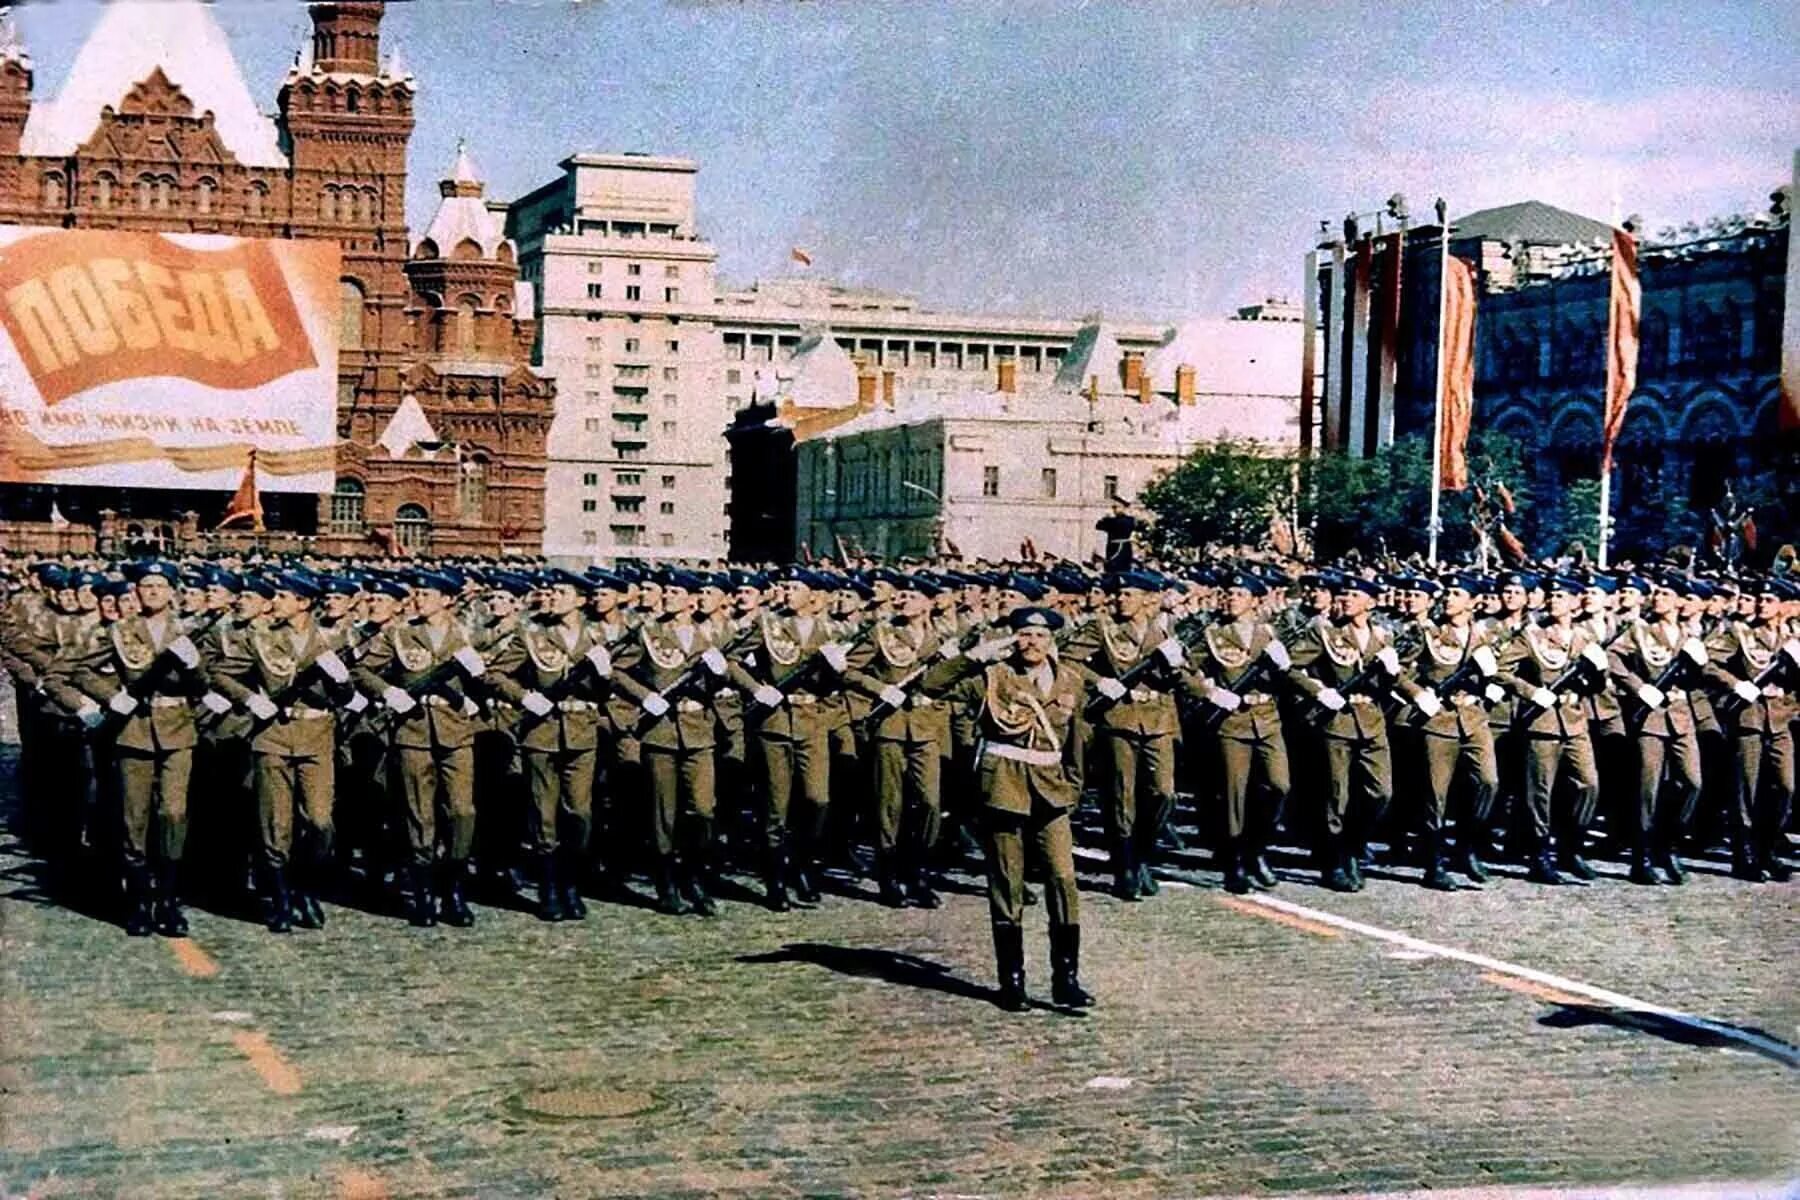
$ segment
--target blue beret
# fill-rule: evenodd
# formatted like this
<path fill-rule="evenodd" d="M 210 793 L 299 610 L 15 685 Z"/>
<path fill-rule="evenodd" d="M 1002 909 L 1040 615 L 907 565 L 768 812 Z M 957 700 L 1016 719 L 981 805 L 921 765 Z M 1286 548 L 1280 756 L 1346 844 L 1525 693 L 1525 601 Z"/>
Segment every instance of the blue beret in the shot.
<path fill-rule="evenodd" d="M 412 573 L 409 581 L 412 588 L 416 590 L 434 590 L 450 596 L 456 595 L 462 589 L 459 579 L 446 572 L 423 570 L 419 570 Z"/>
<path fill-rule="evenodd" d="M 288 572 L 271 577 L 269 581 L 274 591 L 286 591 L 304 599 L 315 600 L 322 594 L 322 590 L 317 582 L 309 575 L 299 572 Z"/>
<path fill-rule="evenodd" d="M 1017 631 L 1032 628 L 1054 631 L 1063 627 L 1064 621 L 1062 614 L 1053 609 L 1037 606 L 1022 606 L 1007 615 L 1005 619 L 1010 629 Z"/>
<path fill-rule="evenodd" d="M 44 586 L 56 590 L 61 590 L 69 586 L 68 581 L 69 573 L 68 569 L 59 564 L 52 562 L 45 562 L 37 565 L 35 569 L 37 576 Z"/>
<path fill-rule="evenodd" d="M 630 590 L 633 585 L 632 581 L 619 574 L 595 566 L 587 569 L 585 576 L 590 582 L 591 589 L 612 591 L 624 593 Z"/>
<path fill-rule="evenodd" d="M 1254 596 L 1260 597 L 1267 594 L 1267 586 L 1261 578 L 1248 572 L 1237 572 L 1228 576 L 1222 581 L 1224 586 L 1228 588 L 1240 588 L 1247 591 Z"/>
<path fill-rule="evenodd" d="M 404 580 L 390 577 L 373 577 L 368 581 L 367 590 L 372 595 L 383 595 L 398 600 L 403 600 L 410 594 L 410 587 Z"/>
<path fill-rule="evenodd" d="M 141 562 L 129 563 L 123 568 L 127 580 L 135 583 L 151 577 L 161 578 L 173 586 L 180 586 L 180 570 L 172 563 L 160 559 Z"/>
<path fill-rule="evenodd" d="M 1602 575 L 1587 577 L 1585 581 L 1587 588 L 1596 589 L 1609 594 L 1616 593 L 1619 585 L 1617 580 L 1610 576 Z"/>
<path fill-rule="evenodd" d="M 486 575 L 486 586 L 491 590 L 503 591 L 514 596 L 523 596 L 528 594 L 539 586 L 538 579 L 532 576 L 511 572 L 495 571 Z M 585 591 L 590 585 L 580 577 L 570 575 L 571 579 L 576 581 L 574 585 Z M 556 582 L 569 582 L 559 578 Z M 560 572 L 565 575 L 570 573 Z"/>
<path fill-rule="evenodd" d="M 1586 590 L 1586 584 L 1581 579 L 1564 575 L 1553 575 L 1546 578 L 1543 582 L 1546 591 L 1578 595 Z"/>
<path fill-rule="evenodd" d="M 1114 572 L 1106 576 L 1103 585 L 1106 591 L 1113 593 L 1126 589 L 1135 589 L 1149 591 L 1160 591 L 1162 584 L 1157 577 L 1142 571 Z"/>
<path fill-rule="evenodd" d="M 1378 598 L 1385 589 L 1385 585 L 1381 580 L 1364 578 L 1358 576 L 1338 575 L 1329 586 L 1338 591 L 1358 591 Z"/>
<path fill-rule="evenodd" d="M 353 596 L 362 591 L 362 582 L 351 575 L 340 575 L 317 576 L 322 593 Z"/>
<path fill-rule="evenodd" d="M 107 596 L 120 597 L 132 591 L 133 585 L 131 581 L 122 578 L 116 579 L 103 577 L 101 582 L 92 586 L 96 596 Z"/>
<path fill-rule="evenodd" d="M 65 573 L 66 582 L 60 586 L 78 589 L 82 587 L 98 588 L 108 582 L 107 577 L 99 572 L 87 570 L 78 570 Z"/>
<path fill-rule="evenodd" d="M 1491 581 L 1487 577 L 1472 573 L 1458 573 L 1447 577 L 1444 581 L 1443 587 L 1462 590 L 1472 595 L 1479 595 L 1491 590 Z"/>
<path fill-rule="evenodd" d="M 699 575 L 686 570 L 670 568 L 659 572 L 657 581 L 662 587 L 679 589 L 691 592 L 698 590 L 706 584 Z"/>

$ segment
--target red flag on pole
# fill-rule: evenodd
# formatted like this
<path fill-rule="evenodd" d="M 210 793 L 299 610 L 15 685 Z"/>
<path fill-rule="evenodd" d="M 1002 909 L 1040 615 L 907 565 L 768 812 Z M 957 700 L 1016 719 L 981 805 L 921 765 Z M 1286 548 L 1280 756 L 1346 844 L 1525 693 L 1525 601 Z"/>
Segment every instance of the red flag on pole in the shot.
<path fill-rule="evenodd" d="M 248 522 L 255 533 L 264 532 L 264 516 L 256 483 L 256 449 L 251 447 L 246 469 L 239 486 L 231 499 L 217 528 L 225 529 L 237 524 Z"/>
<path fill-rule="evenodd" d="M 1635 237 L 1628 230 L 1614 228 L 1613 232 L 1607 368 L 1601 464 L 1602 476 L 1609 474 L 1615 445 L 1625 419 L 1628 405 L 1636 383 L 1639 353 L 1639 322 L 1641 307 L 1641 294 Z"/>
<path fill-rule="evenodd" d="M 1475 269 L 1462 258 L 1446 257 L 1444 324 L 1440 354 L 1443 404 L 1441 487 L 1459 492 L 1469 486 L 1466 450 L 1474 407 Z"/>

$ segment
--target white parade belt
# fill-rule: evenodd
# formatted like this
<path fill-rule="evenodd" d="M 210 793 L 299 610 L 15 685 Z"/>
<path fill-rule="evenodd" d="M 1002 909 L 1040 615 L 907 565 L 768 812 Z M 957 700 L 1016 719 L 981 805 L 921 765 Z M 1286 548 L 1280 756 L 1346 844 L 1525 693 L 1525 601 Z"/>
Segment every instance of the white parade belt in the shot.
<path fill-rule="evenodd" d="M 989 742 L 984 745 L 983 756 L 1021 762 L 1031 765 L 1048 767 L 1061 765 L 1062 759 L 1061 752 L 1045 749 L 1033 749 L 1006 744 Z"/>

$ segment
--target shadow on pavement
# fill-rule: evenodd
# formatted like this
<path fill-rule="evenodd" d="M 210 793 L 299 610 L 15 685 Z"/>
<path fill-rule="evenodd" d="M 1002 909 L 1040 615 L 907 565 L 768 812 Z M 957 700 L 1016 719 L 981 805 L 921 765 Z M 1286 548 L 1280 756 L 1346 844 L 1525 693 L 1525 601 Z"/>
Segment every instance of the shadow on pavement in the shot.
<path fill-rule="evenodd" d="M 1564 1029 L 1605 1026 L 1646 1033 L 1677 1044 L 1705 1048 L 1727 1048 L 1744 1050 L 1790 1067 L 1800 1066 L 1800 1047 L 1794 1047 L 1759 1028 L 1713 1021 L 1718 1026 L 1774 1045 L 1764 1045 L 1701 1028 L 1657 1014 L 1591 1005 L 1565 1004 L 1539 1018 L 1539 1023 L 1551 1028 Z"/>

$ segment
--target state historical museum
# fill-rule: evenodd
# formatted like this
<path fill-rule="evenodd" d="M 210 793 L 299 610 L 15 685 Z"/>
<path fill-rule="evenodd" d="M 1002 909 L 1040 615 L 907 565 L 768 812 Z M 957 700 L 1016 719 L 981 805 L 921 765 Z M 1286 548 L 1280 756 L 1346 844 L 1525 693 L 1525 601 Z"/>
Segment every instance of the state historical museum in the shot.
<path fill-rule="evenodd" d="M 471 158 L 461 151 L 441 185 L 441 208 L 424 235 L 410 243 L 405 218 L 407 158 L 417 84 L 395 55 L 380 52 L 381 2 L 312 3 L 312 35 L 281 83 L 273 120 L 257 109 L 220 27 L 201 0 L 160 3 L 114 3 L 105 8 L 55 99 L 32 99 L 32 59 L 9 26 L 0 40 L 0 223 L 331 240 L 342 246 L 336 488 L 331 496 L 263 494 L 270 537 L 309 535 L 322 551 L 376 553 L 399 544 L 415 554 L 537 553 L 542 538 L 545 447 L 555 386 L 529 366 L 536 323 L 499 215 L 488 211 Z M 69 549 L 68 529 L 97 528 L 102 549 L 139 539 L 173 548 L 201 548 L 229 498 L 224 493 L 25 485 L 0 488 L 0 538 L 20 549 L 55 521 Z"/>

